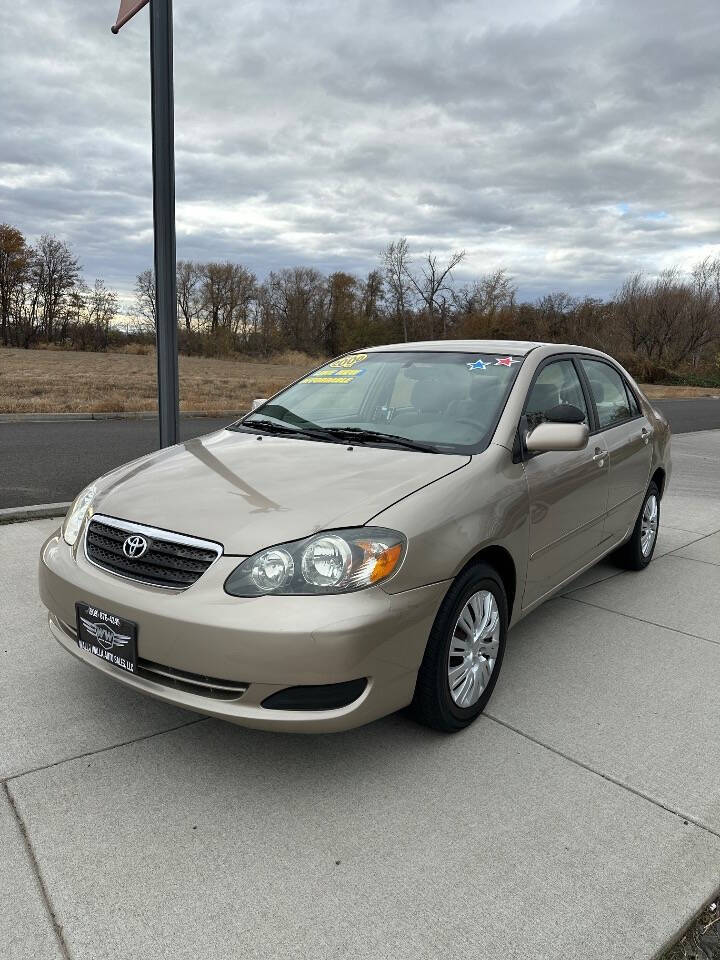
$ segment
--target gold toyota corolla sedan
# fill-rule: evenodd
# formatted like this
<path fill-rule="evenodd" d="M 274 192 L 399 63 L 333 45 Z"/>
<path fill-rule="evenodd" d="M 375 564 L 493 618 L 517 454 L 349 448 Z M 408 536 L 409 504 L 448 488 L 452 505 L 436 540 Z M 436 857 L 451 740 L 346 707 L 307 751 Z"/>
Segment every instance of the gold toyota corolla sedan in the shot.
<path fill-rule="evenodd" d="M 457 731 L 470 723 L 487 704 L 500 672 L 508 628 L 608 553 L 632 570 L 644 569 L 654 554 L 662 497 L 670 476 L 670 432 L 666 419 L 652 407 L 628 373 L 607 355 L 586 348 L 526 342 L 446 341 L 384 346 L 347 354 L 313 371 L 229 427 L 136 460 L 103 476 L 77 496 L 60 528 L 42 547 L 39 584 L 53 636 L 70 654 L 130 687 L 182 707 L 253 727 L 313 732 L 349 729 L 409 705 L 418 719 L 442 731 Z"/>

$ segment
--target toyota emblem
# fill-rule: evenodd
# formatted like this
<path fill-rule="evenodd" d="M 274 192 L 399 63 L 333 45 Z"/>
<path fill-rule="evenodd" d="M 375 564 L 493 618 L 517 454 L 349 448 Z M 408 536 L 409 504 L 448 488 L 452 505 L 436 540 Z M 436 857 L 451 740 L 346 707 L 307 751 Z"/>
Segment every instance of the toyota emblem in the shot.
<path fill-rule="evenodd" d="M 138 559 L 144 555 L 148 549 L 148 543 L 145 537 L 138 535 L 131 535 L 124 540 L 123 547 L 123 553 L 130 559 Z"/>

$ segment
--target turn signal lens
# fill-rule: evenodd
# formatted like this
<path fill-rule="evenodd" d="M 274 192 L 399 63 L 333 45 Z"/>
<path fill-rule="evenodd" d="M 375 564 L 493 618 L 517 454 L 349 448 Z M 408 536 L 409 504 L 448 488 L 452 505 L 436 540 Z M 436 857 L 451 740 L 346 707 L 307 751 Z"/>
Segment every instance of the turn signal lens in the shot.
<path fill-rule="evenodd" d="M 233 596 L 248 597 L 272 594 L 277 595 L 329 594 L 355 591 L 379 583 L 389 577 L 398 569 L 405 552 L 406 540 L 402 534 L 387 529 L 366 527 L 322 533 L 301 541 L 278 545 L 259 552 L 241 563 L 230 575 L 225 584 L 225 591 Z"/>
<path fill-rule="evenodd" d="M 370 575 L 370 580 L 374 583 L 384 579 L 391 574 L 401 559 L 402 553 L 402 547 L 399 543 L 384 550 L 374 557 L 374 566 Z"/>

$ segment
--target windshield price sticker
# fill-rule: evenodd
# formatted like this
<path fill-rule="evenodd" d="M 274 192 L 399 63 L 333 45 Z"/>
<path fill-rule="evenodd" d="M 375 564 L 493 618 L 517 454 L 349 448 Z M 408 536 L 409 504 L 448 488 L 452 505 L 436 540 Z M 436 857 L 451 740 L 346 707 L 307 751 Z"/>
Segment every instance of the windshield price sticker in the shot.
<path fill-rule="evenodd" d="M 364 373 L 363 367 L 350 370 L 341 370 L 333 371 L 325 369 L 320 371 L 306 378 L 303 383 L 351 383 Z"/>
<path fill-rule="evenodd" d="M 367 359 L 367 354 L 356 354 L 339 358 L 304 379 L 303 383 L 348 383 L 352 382 L 364 373 L 364 369 L 355 365 Z"/>
<path fill-rule="evenodd" d="M 328 366 L 332 368 L 352 368 L 357 364 L 367 359 L 367 354 L 356 354 L 343 357 L 331 362 Z"/>

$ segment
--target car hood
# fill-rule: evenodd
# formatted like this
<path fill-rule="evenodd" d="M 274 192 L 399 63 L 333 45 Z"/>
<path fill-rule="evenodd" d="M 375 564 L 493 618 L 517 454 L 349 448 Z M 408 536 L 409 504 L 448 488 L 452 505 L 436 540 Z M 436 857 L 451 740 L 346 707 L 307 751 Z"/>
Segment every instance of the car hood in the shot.
<path fill-rule="evenodd" d="M 399 449 L 337 444 L 222 430 L 149 455 L 109 473 L 99 481 L 94 512 L 220 542 L 228 554 L 245 556 L 276 543 L 298 539 L 324 529 L 365 525 L 374 515 L 420 488 L 468 464 L 468 456 L 429 454 Z"/>

